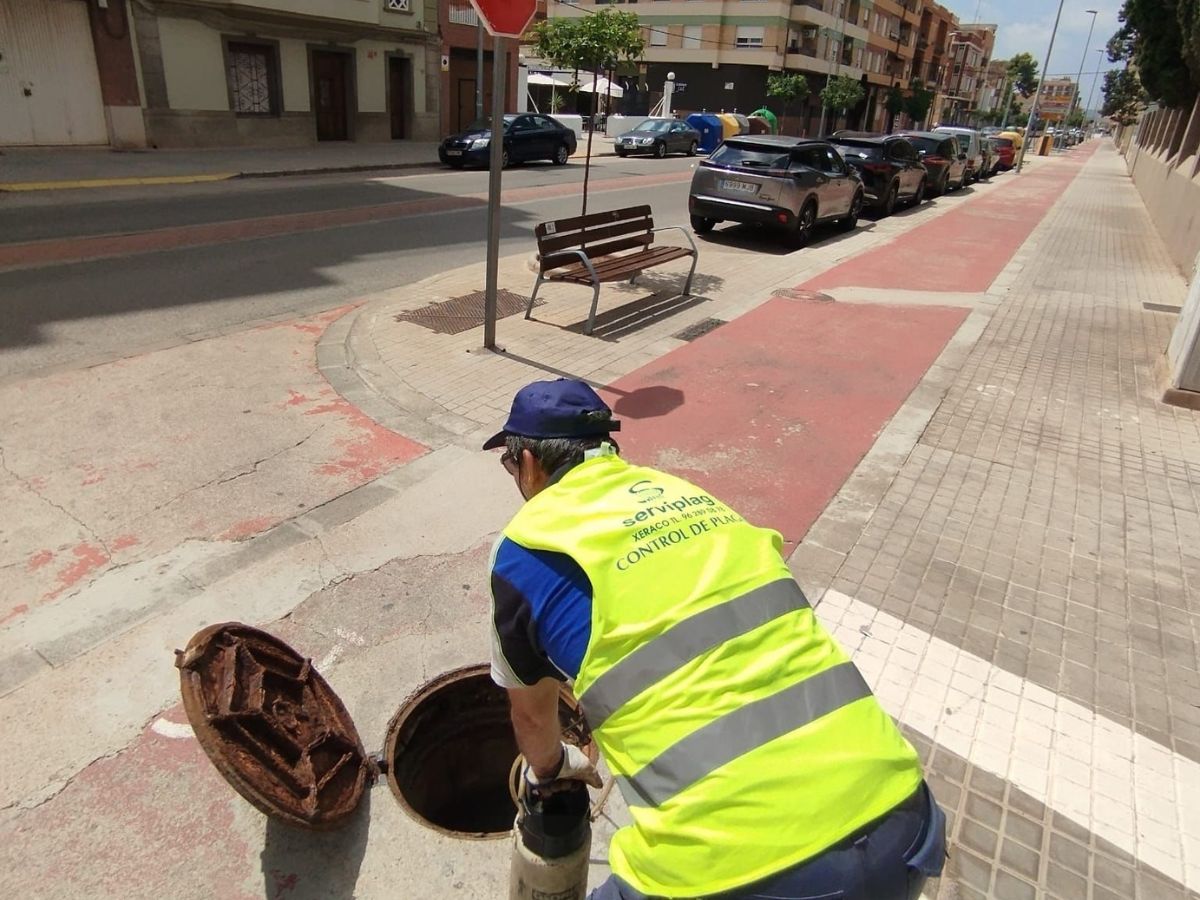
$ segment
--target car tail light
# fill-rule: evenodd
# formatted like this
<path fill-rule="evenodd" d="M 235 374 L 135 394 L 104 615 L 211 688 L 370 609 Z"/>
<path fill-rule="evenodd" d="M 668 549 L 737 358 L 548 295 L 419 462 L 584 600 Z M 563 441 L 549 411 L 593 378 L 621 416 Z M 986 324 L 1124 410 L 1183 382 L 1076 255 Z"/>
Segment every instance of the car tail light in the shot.
<path fill-rule="evenodd" d="M 863 164 L 864 170 L 877 173 L 886 173 L 890 172 L 890 167 L 887 163 L 877 162 L 867 162 Z"/>

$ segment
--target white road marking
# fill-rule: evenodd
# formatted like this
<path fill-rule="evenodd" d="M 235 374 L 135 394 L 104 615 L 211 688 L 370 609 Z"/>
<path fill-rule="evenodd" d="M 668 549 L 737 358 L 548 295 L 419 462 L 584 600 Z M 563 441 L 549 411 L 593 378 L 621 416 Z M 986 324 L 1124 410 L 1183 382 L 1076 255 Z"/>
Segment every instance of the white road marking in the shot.
<path fill-rule="evenodd" d="M 164 718 L 159 718 L 152 723 L 151 730 L 162 736 L 175 739 L 194 738 L 194 733 L 192 727 L 186 723 L 179 723 L 170 721 Z"/>
<path fill-rule="evenodd" d="M 1075 702 L 1017 676 L 897 618 L 839 592 L 827 590 L 817 608 L 818 617 L 850 653 L 886 709 L 897 718 L 978 767 L 1003 778 L 1036 799 L 1190 889 L 1200 891 L 1200 807 L 1194 801 L 1200 793 L 1200 763 L 1195 762 Z"/>

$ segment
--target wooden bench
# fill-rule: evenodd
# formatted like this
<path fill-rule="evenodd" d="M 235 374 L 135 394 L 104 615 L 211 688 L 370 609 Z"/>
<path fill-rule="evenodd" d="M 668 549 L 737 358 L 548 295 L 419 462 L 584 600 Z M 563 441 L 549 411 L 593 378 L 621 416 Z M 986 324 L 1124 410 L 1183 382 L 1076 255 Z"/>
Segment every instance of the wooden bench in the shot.
<path fill-rule="evenodd" d="M 543 282 L 567 282 L 593 286 L 593 300 L 584 333 L 590 335 L 593 330 L 601 283 L 627 280 L 632 284 L 645 269 L 690 256 L 693 261 L 681 294 L 688 297 L 698 258 L 698 252 L 690 234 L 680 226 L 654 227 L 650 206 L 643 205 L 543 223 L 535 228 L 538 250 L 539 271 L 524 317 L 530 318 L 537 294 Z M 690 248 L 654 244 L 654 234 L 667 230 L 679 230 L 687 238 Z"/>

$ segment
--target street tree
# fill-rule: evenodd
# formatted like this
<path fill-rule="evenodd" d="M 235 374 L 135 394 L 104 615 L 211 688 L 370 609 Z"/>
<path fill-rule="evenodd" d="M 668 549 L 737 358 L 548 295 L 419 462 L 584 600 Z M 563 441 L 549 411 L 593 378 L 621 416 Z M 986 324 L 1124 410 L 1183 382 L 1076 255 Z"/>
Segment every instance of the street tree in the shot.
<path fill-rule="evenodd" d="M 1104 101 L 1100 114 L 1111 117 L 1124 127 L 1134 123 L 1148 98 L 1139 80 L 1136 72 L 1130 69 L 1112 70 L 1105 73 L 1102 89 Z"/>
<path fill-rule="evenodd" d="M 618 65 L 641 57 L 645 44 L 637 14 L 605 9 L 598 13 L 577 18 L 552 17 L 537 23 L 532 29 L 534 54 L 557 67 L 593 73 L 594 79 L 604 72 L 611 74 Z M 593 129 L 588 130 L 581 215 L 586 215 Z M 594 101 L 599 95 L 593 94 Z"/>
<path fill-rule="evenodd" d="M 1038 87 L 1038 63 L 1030 53 L 1024 52 L 1015 55 L 1008 61 L 1007 74 L 1013 88 L 1025 98 L 1032 96 Z"/>
<path fill-rule="evenodd" d="M 916 79 L 911 84 L 911 91 L 905 102 L 905 110 L 914 124 L 924 123 L 929 113 L 934 97 L 934 93 L 924 87 L 924 83 L 920 79 Z"/>
<path fill-rule="evenodd" d="M 1122 26 L 1107 43 L 1107 55 L 1111 62 L 1127 61 L 1136 65 L 1138 79 L 1150 98 L 1172 108 L 1189 108 L 1200 93 L 1200 0 L 1125 0 L 1118 16 Z M 1130 83 L 1126 81 L 1115 85 L 1128 93 Z"/>
<path fill-rule="evenodd" d="M 786 120 L 790 104 L 798 99 L 805 97 L 811 92 L 806 77 L 799 73 L 772 73 L 767 76 L 767 96 L 779 98 L 782 102 L 782 118 Z"/>
<path fill-rule="evenodd" d="M 848 76 L 834 76 L 827 84 L 820 94 L 824 106 L 828 109 L 845 111 L 855 107 L 861 102 L 864 96 L 864 91 L 860 81 Z"/>
<path fill-rule="evenodd" d="M 897 84 L 893 84 L 889 90 L 885 100 L 885 108 L 889 114 L 889 118 L 887 130 L 889 133 L 893 130 L 896 118 L 904 108 L 905 104 L 905 98 L 902 90 Z"/>

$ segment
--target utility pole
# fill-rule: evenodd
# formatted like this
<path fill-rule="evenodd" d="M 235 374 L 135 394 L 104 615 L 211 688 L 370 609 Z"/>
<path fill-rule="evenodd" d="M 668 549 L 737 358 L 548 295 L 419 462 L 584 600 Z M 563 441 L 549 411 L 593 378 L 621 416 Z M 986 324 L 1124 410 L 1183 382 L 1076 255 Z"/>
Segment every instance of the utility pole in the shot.
<path fill-rule="evenodd" d="M 1092 16 L 1085 48 L 1085 51 L 1082 57 L 1074 89 L 1074 94 L 1071 106 L 1070 112 L 1067 117 L 1069 119 L 1076 109 L 1078 103 L 1081 98 L 1081 81 L 1087 54 L 1090 48 L 1090 43 L 1098 11 L 1093 9 L 1089 9 L 1084 11 Z"/>
<path fill-rule="evenodd" d="M 1023 165 L 1023 161 L 1031 139 L 1034 125 L 1039 111 L 1041 96 L 1044 85 L 1039 82 L 1030 111 L 1023 142 L 1017 160 L 1016 171 L 1019 175 Z M 1051 56 L 1062 11 L 1064 0 L 1060 0 L 1047 52 L 1042 65 L 1043 81 L 1048 68 L 1048 63 Z"/>
<path fill-rule="evenodd" d="M 1091 108 L 1092 103 L 1100 72 L 1100 68 L 1103 63 L 1103 57 L 1098 62 L 1088 100 L 1084 110 L 1086 115 L 1087 110 Z M 1105 52 L 1105 48 L 1097 48 L 1096 52 L 1102 56 Z"/>
<path fill-rule="evenodd" d="M 501 181 L 503 154 L 503 127 L 506 86 L 506 50 L 507 38 L 493 36 L 493 90 L 490 129 L 489 164 L 489 202 L 487 216 L 487 249 L 485 277 L 485 301 L 484 348 L 494 350 L 496 346 L 497 295 L 498 291 L 498 249 L 501 226 Z"/>

